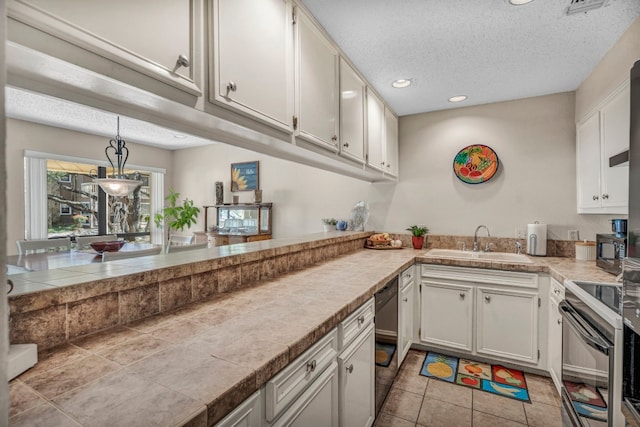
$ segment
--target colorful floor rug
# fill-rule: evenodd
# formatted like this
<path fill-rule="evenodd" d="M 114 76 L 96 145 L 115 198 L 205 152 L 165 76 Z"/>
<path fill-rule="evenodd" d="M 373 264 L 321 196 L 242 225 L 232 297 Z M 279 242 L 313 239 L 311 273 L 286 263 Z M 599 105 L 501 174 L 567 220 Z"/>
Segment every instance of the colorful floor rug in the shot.
<path fill-rule="evenodd" d="M 375 361 L 376 365 L 384 367 L 388 367 L 392 360 L 394 354 L 396 350 L 396 345 L 376 342 L 375 345 Z"/>
<path fill-rule="evenodd" d="M 428 352 L 419 375 L 421 375 L 484 391 L 530 403 L 530 399 L 523 371 L 508 368 L 498 365 L 492 365 L 445 355 L 433 352 Z"/>
<path fill-rule="evenodd" d="M 600 389 L 588 384 L 580 383 L 575 383 L 568 381 L 564 381 L 564 385 L 572 401 L 572 403 L 577 412 L 580 416 L 606 422 L 607 421 L 608 413 L 607 405 L 602 396 L 603 394 Z M 605 389 L 604 394 L 607 394 Z"/>

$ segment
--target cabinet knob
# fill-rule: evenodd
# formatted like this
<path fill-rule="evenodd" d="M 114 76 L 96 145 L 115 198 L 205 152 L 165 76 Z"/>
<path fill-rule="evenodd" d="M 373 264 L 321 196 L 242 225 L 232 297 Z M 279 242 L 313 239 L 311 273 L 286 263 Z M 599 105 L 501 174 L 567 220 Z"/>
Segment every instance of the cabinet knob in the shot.
<path fill-rule="evenodd" d="M 561 318 L 559 318 L 558 317 L 557 322 L 559 325 L 563 323 L 562 322 Z"/>
<path fill-rule="evenodd" d="M 602 197 L 602 199 L 607 199 L 609 198 L 608 194 L 603 194 Z"/>
<path fill-rule="evenodd" d="M 335 142 L 339 139 L 338 138 L 337 135 L 333 135 L 331 138 L 332 141 Z"/>
<path fill-rule="evenodd" d="M 348 373 L 352 373 L 353 371 L 353 364 L 350 364 L 346 369 Z"/>
<path fill-rule="evenodd" d="M 386 168 L 390 168 L 391 165 L 389 164 L 385 165 L 388 167 Z"/>
<path fill-rule="evenodd" d="M 316 368 L 317 363 L 316 360 L 311 360 L 313 361 L 308 362 L 306 366 L 306 372 L 313 372 Z"/>
<path fill-rule="evenodd" d="M 344 142 L 346 143 L 343 143 L 343 147 L 349 148 L 347 147 L 349 147 L 349 143 L 348 142 Z"/>
<path fill-rule="evenodd" d="M 384 160 L 383 162 L 380 163 L 383 167 L 385 164 Z"/>
<path fill-rule="evenodd" d="M 406 297 L 404 298 L 403 299 L 404 302 L 408 302 L 408 298 Z"/>
<path fill-rule="evenodd" d="M 487 303 L 490 303 L 491 299 L 492 298 L 488 295 L 487 294 L 484 298 Z"/>
<path fill-rule="evenodd" d="M 466 295 L 464 292 L 460 292 L 459 296 L 460 296 L 461 299 L 464 299 Z"/>
<path fill-rule="evenodd" d="M 364 323 L 365 319 L 364 315 L 362 315 L 357 318 L 357 321 L 359 325 L 360 325 Z"/>
<path fill-rule="evenodd" d="M 594 201 L 599 199 L 599 197 L 595 195 L 591 198 L 594 200 Z"/>
<path fill-rule="evenodd" d="M 237 86 L 235 82 L 230 80 L 226 87 L 227 91 L 227 95 L 230 92 L 234 92 L 237 90 Z"/>
<path fill-rule="evenodd" d="M 188 67 L 190 66 L 190 62 L 189 58 L 185 55 L 184 54 L 180 54 L 177 59 L 177 65 L 184 67 Z"/>

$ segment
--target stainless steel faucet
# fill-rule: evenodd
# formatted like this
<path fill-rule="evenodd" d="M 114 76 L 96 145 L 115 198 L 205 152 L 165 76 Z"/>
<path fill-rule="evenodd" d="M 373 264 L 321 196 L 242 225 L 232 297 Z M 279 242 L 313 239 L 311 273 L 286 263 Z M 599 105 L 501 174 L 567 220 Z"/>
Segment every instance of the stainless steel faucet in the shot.
<path fill-rule="evenodd" d="M 484 228 L 487 232 L 487 236 L 491 238 L 489 230 L 485 225 L 479 225 L 476 229 L 474 233 L 473 250 L 473 252 L 478 252 L 479 250 L 477 239 L 477 237 L 478 231 L 482 228 Z"/>

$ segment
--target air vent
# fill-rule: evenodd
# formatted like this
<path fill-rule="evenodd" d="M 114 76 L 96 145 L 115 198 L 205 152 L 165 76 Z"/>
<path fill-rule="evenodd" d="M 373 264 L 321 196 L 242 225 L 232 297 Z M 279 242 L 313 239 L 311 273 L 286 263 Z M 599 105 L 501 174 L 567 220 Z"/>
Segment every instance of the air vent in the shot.
<path fill-rule="evenodd" d="M 566 14 L 569 15 L 586 12 L 603 7 L 607 4 L 609 0 L 571 0 L 569 5 L 566 11 Z"/>

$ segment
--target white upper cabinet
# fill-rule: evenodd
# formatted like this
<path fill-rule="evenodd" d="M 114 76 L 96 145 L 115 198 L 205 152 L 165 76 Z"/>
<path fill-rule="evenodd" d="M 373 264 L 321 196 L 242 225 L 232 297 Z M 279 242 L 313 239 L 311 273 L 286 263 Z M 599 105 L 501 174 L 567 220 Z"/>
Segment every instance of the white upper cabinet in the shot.
<path fill-rule="evenodd" d="M 64 60 L 140 87 L 146 82 L 130 70 L 135 71 L 193 95 L 200 96 L 202 92 L 194 80 L 195 40 L 196 34 L 194 12 L 200 4 L 198 0 L 187 1 L 163 0 L 113 0 L 109 1 L 93 0 L 10 0 L 8 4 L 8 17 L 28 27 L 11 27 L 9 39 Z M 46 38 L 29 31 L 30 26 L 54 37 Z M 69 49 L 69 45 L 60 44 L 62 40 L 82 49 Z M 114 62 L 127 68 L 112 67 Z M 99 56 L 88 56 L 86 50 Z"/>
<path fill-rule="evenodd" d="M 213 69 L 212 100 L 280 128 L 291 131 L 293 119 L 293 87 L 292 6 L 289 0 L 213 0 Z"/>
<path fill-rule="evenodd" d="M 384 143 L 385 151 L 385 163 L 386 173 L 397 177 L 399 169 L 398 160 L 398 119 L 390 109 L 385 107 L 385 145 Z"/>
<path fill-rule="evenodd" d="M 391 110 L 376 96 L 374 92 L 367 88 L 367 161 L 368 165 L 389 175 L 397 176 L 398 170 L 398 122 L 397 118 Z"/>
<path fill-rule="evenodd" d="M 382 101 L 376 96 L 374 92 L 367 88 L 367 143 L 368 148 L 367 161 L 368 165 L 381 171 L 385 171 L 385 151 L 384 147 L 385 131 L 385 107 Z"/>
<path fill-rule="evenodd" d="M 296 86 L 295 109 L 298 123 L 295 134 L 304 139 L 334 151 L 338 151 L 339 115 L 339 91 L 338 72 L 339 56 L 337 50 L 312 21 L 300 8 L 296 8 L 295 40 L 296 66 Z"/>
<path fill-rule="evenodd" d="M 365 132 L 364 124 L 365 102 L 364 102 L 366 86 L 364 82 L 344 59 L 340 58 L 340 151 L 342 155 L 358 162 L 364 163 L 364 154 Z"/>
<path fill-rule="evenodd" d="M 628 214 L 628 163 L 610 166 L 610 158 L 629 149 L 630 105 L 630 93 L 628 81 L 604 101 L 600 108 L 588 117 L 577 124 L 576 138 L 578 199 L 578 213 L 613 214 Z"/>

